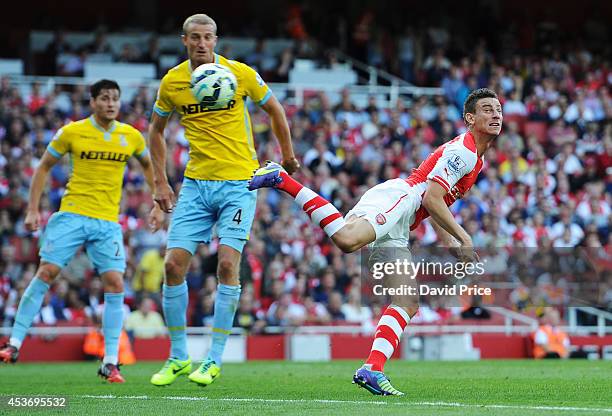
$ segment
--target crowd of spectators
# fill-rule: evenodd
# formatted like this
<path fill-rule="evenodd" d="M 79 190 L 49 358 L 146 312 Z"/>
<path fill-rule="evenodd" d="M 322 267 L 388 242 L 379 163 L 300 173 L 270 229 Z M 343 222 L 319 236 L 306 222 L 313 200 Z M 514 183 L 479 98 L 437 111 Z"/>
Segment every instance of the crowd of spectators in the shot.
<path fill-rule="evenodd" d="M 159 36 L 153 33 L 143 45 L 136 42 L 124 41 L 119 49 L 113 49 L 108 34 L 105 29 L 99 29 L 95 34 L 92 42 L 77 46 L 69 41 L 69 37 L 67 33 L 61 30 L 54 31 L 53 39 L 45 46 L 44 51 L 33 54 L 32 72 L 38 75 L 47 75 L 71 77 L 82 77 L 85 73 L 85 67 L 88 62 L 107 62 L 145 64 L 152 64 L 155 68 L 157 78 L 161 78 L 168 69 L 185 60 L 186 56 L 176 34 L 177 45 L 162 47 Z M 297 58 L 315 58 L 315 45 L 307 41 L 293 40 L 292 46 L 281 48 L 278 52 L 268 47 L 266 39 L 260 38 L 255 41 L 253 50 L 236 57 L 231 42 L 223 44 L 216 52 L 222 55 L 240 60 L 257 69 L 268 82 L 287 82 L 289 78 L 289 72 Z"/>
<path fill-rule="evenodd" d="M 392 108 L 380 108 L 375 96 L 362 108 L 353 102 L 349 88 L 342 91 L 340 102 L 332 102 L 324 92 L 311 92 L 301 107 L 285 104 L 295 149 L 304 167 L 295 176 L 346 213 L 366 190 L 385 180 L 407 176 L 437 146 L 463 132 L 462 103 L 470 90 L 488 86 L 498 92 L 505 114 L 504 130 L 488 153 L 483 171 L 471 192 L 451 208 L 478 248 L 499 250 L 490 259 L 503 272 L 508 254 L 499 254 L 500 249 L 531 248 L 532 254 L 555 248 L 581 247 L 595 250 L 598 265 L 590 268 L 600 283 L 591 303 L 602 308 L 612 309 L 611 243 L 612 141 L 612 73 L 609 59 L 583 47 L 568 50 L 556 49 L 537 57 L 518 54 L 499 62 L 482 41 L 476 44 L 471 55 L 448 58 L 442 45 L 418 66 L 411 62 L 405 76 L 428 86 L 440 86 L 444 93 L 436 96 L 402 96 Z M 242 270 L 243 292 L 235 324 L 256 333 L 267 326 L 349 323 L 372 329 L 385 304 L 377 299 L 364 300 L 362 290 L 363 267 L 359 254 L 346 255 L 332 245 L 320 228 L 312 224 L 290 199 L 273 190 L 259 191 L 258 208 L 250 240 L 244 251 Z M 28 234 L 22 225 L 31 177 L 49 141 L 62 124 L 88 116 L 88 91 L 82 86 L 59 86 L 47 93 L 36 83 L 26 97 L 5 77 L 0 84 L 0 322 L 10 326 L 20 297 L 36 270 L 39 234 Z M 151 312 L 159 309 L 166 231 L 151 233 L 144 222 L 152 202 L 140 171 L 131 161 L 126 172 L 120 222 L 123 228 L 128 261 L 126 284 L 128 322 L 161 323 Z M 80 251 L 54 284 L 36 321 L 42 324 L 87 324 L 99 312 L 103 294 L 100 280 L 84 252 Z M 189 325 L 200 326 L 211 325 L 216 287 L 215 270 L 216 239 L 199 247 L 187 275 L 190 292 Z M 169 179 L 178 193 L 189 149 L 178 119 L 173 116 L 166 130 Z M 507 297 L 512 306 L 524 311 L 542 286 L 563 287 L 541 268 L 539 276 L 510 275 L 517 288 Z M 123 97 L 122 119 L 146 134 L 155 92 L 143 86 L 133 97 Z M 482 298 L 455 307 L 433 299 L 425 303 L 414 322 L 436 322 L 467 317 L 480 308 Z M 266 113 L 252 106 L 252 124 L 260 160 L 281 159 Z M 69 176 L 69 163 L 65 161 L 54 168 L 42 205 L 43 224 L 57 208 Z M 436 235 L 426 221 L 413 232 L 412 248 L 436 245 Z M 254 51 L 253 65 L 270 65 Z M 564 291 L 565 306 L 570 293 Z"/>

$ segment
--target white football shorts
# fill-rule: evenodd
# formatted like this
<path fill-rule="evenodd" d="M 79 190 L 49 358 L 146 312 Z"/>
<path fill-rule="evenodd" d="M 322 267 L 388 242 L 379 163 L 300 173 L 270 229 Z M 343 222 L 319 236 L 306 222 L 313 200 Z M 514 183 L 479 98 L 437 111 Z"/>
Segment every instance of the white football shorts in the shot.
<path fill-rule="evenodd" d="M 425 186 L 411 186 L 405 180 L 397 178 L 377 185 L 365 192 L 354 208 L 349 211 L 344 218 L 349 218 L 352 214 L 365 219 L 373 226 L 376 233 L 376 240 L 370 245 L 374 247 L 407 247 L 409 242 L 410 225 L 414 222 L 416 212 L 421 204 L 421 193 L 425 191 Z"/>

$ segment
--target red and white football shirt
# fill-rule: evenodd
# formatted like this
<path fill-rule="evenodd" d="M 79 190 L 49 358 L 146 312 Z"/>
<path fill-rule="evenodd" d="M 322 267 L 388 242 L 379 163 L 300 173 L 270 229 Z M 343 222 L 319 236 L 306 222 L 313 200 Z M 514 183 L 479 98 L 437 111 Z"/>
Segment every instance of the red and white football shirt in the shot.
<path fill-rule="evenodd" d="M 444 198 L 447 206 L 451 206 L 456 200 L 461 198 L 474 184 L 483 165 L 483 157 L 478 158 L 475 141 L 471 133 L 467 132 L 440 146 L 419 165 L 405 181 L 410 185 L 421 189 L 424 195 L 427 180 L 431 180 L 441 185 L 447 192 Z M 415 219 L 410 228 L 414 230 L 429 214 L 424 207 L 420 206 L 415 214 Z"/>

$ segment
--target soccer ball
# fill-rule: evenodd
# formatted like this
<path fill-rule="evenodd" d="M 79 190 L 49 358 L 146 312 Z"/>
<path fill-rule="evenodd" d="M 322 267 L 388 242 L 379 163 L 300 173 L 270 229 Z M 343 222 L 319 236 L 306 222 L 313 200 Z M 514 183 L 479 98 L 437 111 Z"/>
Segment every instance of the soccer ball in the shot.
<path fill-rule="evenodd" d="M 190 89 L 196 100 L 206 108 L 213 110 L 225 108 L 233 99 L 236 91 L 237 81 L 235 76 L 230 69 L 225 66 L 214 63 L 200 65 L 192 72 Z"/>

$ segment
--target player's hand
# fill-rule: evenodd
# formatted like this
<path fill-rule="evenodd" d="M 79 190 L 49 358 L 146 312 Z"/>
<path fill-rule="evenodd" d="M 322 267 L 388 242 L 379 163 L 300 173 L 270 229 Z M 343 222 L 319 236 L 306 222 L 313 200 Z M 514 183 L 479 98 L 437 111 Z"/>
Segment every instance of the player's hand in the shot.
<path fill-rule="evenodd" d="M 165 219 L 165 215 L 157 203 L 155 203 L 149 214 L 148 219 L 148 223 L 150 228 L 152 232 L 156 232 L 161 228 L 163 224 Z"/>
<path fill-rule="evenodd" d="M 460 261 L 464 263 L 476 263 L 480 261 L 479 256 L 472 246 L 463 245 L 458 247 L 451 247 L 450 250 L 453 255 Z"/>
<path fill-rule="evenodd" d="M 287 172 L 290 176 L 291 175 L 297 171 L 301 167 L 299 161 L 294 157 L 292 157 L 287 159 L 283 159 L 281 163 L 283 167 Z"/>
<path fill-rule="evenodd" d="M 24 223 L 25 227 L 28 231 L 33 232 L 38 230 L 40 226 L 40 215 L 39 211 L 32 211 L 28 210 L 26 214 L 26 217 Z"/>
<path fill-rule="evenodd" d="M 166 213 L 171 213 L 174 207 L 175 203 L 175 195 L 173 190 L 170 185 L 166 183 L 165 185 L 158 186 L 154 195 L 153 196 L 154 201 L 158 204 L 162 211 Z"/>

